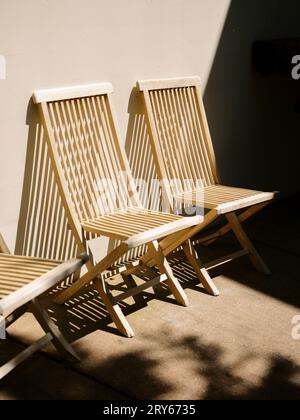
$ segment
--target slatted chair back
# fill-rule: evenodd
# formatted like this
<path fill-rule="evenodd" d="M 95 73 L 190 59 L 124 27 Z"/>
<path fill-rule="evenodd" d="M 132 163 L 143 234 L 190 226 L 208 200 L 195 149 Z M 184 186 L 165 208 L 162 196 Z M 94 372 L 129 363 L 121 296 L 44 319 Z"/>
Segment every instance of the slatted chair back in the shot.
<path fill-rule="evenodd" d="M 3 253 L 9 253 L 9 250 L 3 237 L 0 231 L 0 254 Z"/>
<path fill-rule="evenodd" d="M 189 77 L 182 79 L 174 79 L 139 81 L 137 85 L 139 90 L 143 93 L 150 132 L 151 143 L 158 173 L 160 179 L 171 180 L 169 201 L 172 202 L 172 197 L 195 189 L 201 186 L 209 186 L 217 183 L 218 179 L 215 156 L 200 90 L 200 77 Z"/>
<path fill-rule="evenodd" d="M 58 185 L 71 226 L 77 235 L 77 242 L 81 244 L 81 231 L 80 222 L 86 219 L 90 219 L 130 207 L 140 206 L 139 201 L 125 153 L 120 145 L 119 135 L 116 123 L 115 113 L 111 99 L 113 89 L 110 83 L 40 91 L 34 93 L 34 101 L 39 104 L 41 117 L 44 124 L 50 154 L 55 172 Z"/>
<path fill-rule="evenodd" d="M 205 111 L 200 89 L 200 77 L 188 77 L 179 79 L 146 80 L 137 82 L 138 89 L 143 93 L 148 121 L 152 150 L 158 175 L 161 180 L 166 180 L 170 184 L 163 183 L 170 188 L 163 190 L 174 210 L 175 202 L 183 202 L 188 201 L 197 205 L 203 203 L 206 209 L 212 209 L 205 216 L 204 222 L 198 232 L 212 223 L 218 215 L 225 214 L 228 224 L 212 234 L 197 240 L 208 245 L 232 230 L 242 247 L 242 250 L 230 256 L 223 258 L 221 264 L 248 254 L 256 269 L 263 273 L 270 275 L 270 271 L 258 253 L 240 224 L 248 219 L 274 199 L 275 193 L 255 191 L 221 185 L 217 170 L 216 160 Z M 170 181 L 178 179 L 182 182 L 174 189 Z M 234 212 L 248 208 L 244 212 L 238 215 Z M 204 194 L 202 198 L 198 196 L 199 191 Z M 191 180 L 190 184 L 185 180 Z M 205 275 L 209 278 L 207 271 Z M 202 184 L 204 188 L 199 188 Z"/>

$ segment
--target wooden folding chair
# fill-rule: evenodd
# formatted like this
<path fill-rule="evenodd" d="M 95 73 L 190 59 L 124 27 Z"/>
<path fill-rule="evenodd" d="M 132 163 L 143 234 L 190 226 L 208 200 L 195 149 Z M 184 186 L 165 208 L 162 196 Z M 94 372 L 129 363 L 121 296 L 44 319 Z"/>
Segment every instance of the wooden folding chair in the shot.
<path fill-rule="evenodd" d="M 242 250 L 213 262 L 205 266 L 199 261 L 203 275 L 208 276 L 207 269 L 248 254 L 252 262 L 259 271 L 266 274 L 270 274 L 270 270 L 263 261 L 243 229 L 241 224 L 267 205 L 273 199 L 276 193 L 255 191 L 221 185 L 217 170 L 216 160 L 201 94 L 199 77 L 189 77 L 180 79 L 145 80 L 137 82 L 137 86 L 144 99 L 147 121 L 149 129 L 152 150 L 158 175 L 161 180 L 168 180 L 168 187 L 163 191 L 172 210 L 176 213 L 176 208 L 186 202 L 190 203 L 195 206 L 204 205 L 205 209 L 209 209 L 202 224 L 194 230 L 194 235 L 208 226 L 220 215 L 225 215 L 228 223 L 216 232 L 201 239 L 204 244 L 211 244 L 218 238 L 232 230 L 241 245 Z M 165 255 L 172 251 L 180 239 L 178 234 L 176 243 L 175 237 L 167 239 L 160 244 L 163 249 L 167 248 Z M 184 249 L 190 261 L 190 252 L 186 244 Z M 248 208 L 238 216 L 237 210 Z"/>
<path fill-rule="evenodd" d="M 26 257 L 11 255 L 7 247 L 1 234 L 0 235 L 0 339 L 4 340 L 6 335 L 6 329 L 28 311 L 32 312 L 38 322 L 46 334 L 36 342 L 24 350 L 11 360 L 0 367 L 0 380 L 2 379 L 16 367 L 44 346 L 51 342 L 57 349 L 61 353 L 71 361 L 80 360 L 76 354 L 39 302 L 39 297 L 46 292 L 54 287 L 59 283 L 80 270 L 83 265 L 87 260 L 87 257 L 78 258 L 64 263 L 57 261 Z"/>
<path fill-rule="evenodd" d="M 185 217 L 146 210 L 140 203 L 127 160 L 125 152 L 121 146 L 112 100 L 113 87 L 110 83 L 84 86 L 37 91 L 33 94 L 34 102 L 38 105 L 58 186 L 71 228 L 79 248 L 83 252 L 87 249 L 90 256 L 87 273 L 69 288 L 62 292 L 56 302 L 62 304 L 89 283 L 93 281 L 108 311 L 120 332 L 129 337 L 134 335 L 133 331 L 121 310 L 119 303 L 127 298 L 154 286 L 159 283 L 165 282 L 179 303 L 188 306 L 188 300 L 180 284 L 174 275 L 157 241 L 167 236 L 199 224 L 203 220 L 203 216 Z M 128 251 L 146 244 L 150 258 L 158 268 L 161 275 L 116 297 L 113 296 L 106 281 L 106 272 L 121 273 L 126 277 L 131 276 L 143 262 L 143 260 L 117 267 L 121 259 L 125 264 Z M 102 261 L 95 263 L 88 241 L 100 235 L 120 242 Z"/>

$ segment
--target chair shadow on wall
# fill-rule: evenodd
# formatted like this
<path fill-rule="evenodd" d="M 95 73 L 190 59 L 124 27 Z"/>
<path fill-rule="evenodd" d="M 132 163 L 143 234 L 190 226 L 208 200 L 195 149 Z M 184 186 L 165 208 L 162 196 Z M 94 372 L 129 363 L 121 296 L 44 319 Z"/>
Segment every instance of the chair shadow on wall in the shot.
<path fill-rule="evenodd" d="M 133 175 L 136 180 L 140 196 L 143 204 L 146 208 L 150 208 L 154 210 L 161 210 L 160 195 L 160 191 L 158 185 L 154 182 L 158 179 L 151 150 L 149 137 L 149 133 L 142 99 L 137 88 L 133 88 L 129 99 L 128 110 L 129 118 L 125 143 L 125 149 Z"/>
<path fill-rule="evenodd" d="M 16 253 L 23 255 L 28 255 L 36 257 L 63 260 L 76 256 L 77 250 L 74 238 L 68 227 L 66 216 L 62 204 L 55 181 L 47 148 L 42 127 L 39 121 L 38 113 L 34 104 L 31 100 L 28 106 L 26 123 L 29 129 L 24 177 L 20 212 L 17 232 L 16 249 Z"/>

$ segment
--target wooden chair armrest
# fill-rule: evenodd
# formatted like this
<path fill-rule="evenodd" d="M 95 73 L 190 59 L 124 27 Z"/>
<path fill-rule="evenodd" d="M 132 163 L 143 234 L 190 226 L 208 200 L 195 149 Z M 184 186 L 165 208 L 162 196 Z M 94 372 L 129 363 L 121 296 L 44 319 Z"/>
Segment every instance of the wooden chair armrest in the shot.
<path fill-rule="evenodd" d="M 129 248 L 134 248 L 165 237 L 177 232 L 202 223 L 204 219 L 203 216 L 194 216 L 192 217 L 183 217 L 178 220 L 156 228 L 150 229 L 149 231 L 134 236 L 125 241 Z"/>

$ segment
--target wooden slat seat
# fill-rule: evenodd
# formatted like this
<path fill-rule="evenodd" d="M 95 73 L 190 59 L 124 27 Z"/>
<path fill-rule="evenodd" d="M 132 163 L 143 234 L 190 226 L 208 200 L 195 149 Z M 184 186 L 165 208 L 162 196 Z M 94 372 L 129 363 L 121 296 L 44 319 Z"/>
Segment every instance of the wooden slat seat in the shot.
<path fill-rule="evenodd" d="M 203 188 L 203 191 L 195 189 L 195 190 L 176 195 L 174 195 L 175 201 L 182 202 L 186 201 L 194 205 L 203 205 L 207 209 L 215 209 L 218 214 L 225 214 L 232 211 L 235 211 L 242 208 L 252 206 L 264 202 L 268 202 L 274 198 L 274 193 L 265 192 L 219 185 L 213 185 Z M 204 200 L 200 199 L 204 195 Z"/>
<path fill-rule="evenodd" d="M 51 341 L 59 351 L 70 360 L 80 360 L 70 345 L 63 336 L 46 311 L 39 302 L 39 298 L 46 292 L 50 290 L 69 277 L 76 273 L 80 272 L 81 268 L 88 259 L 87 255 L 65 262 L 36 258 L 11 255 L 5 242 L 0 232 L 0 341 L 6 339 L 6 332 L 7 328 L 21 317 L 26 312 L 30 310 L 45 333 L 43 336 L 10 360 L 0 366 L 0 380 L 2 379 L 24 361 Z"/>
<path fill-rule="evenodd" d="M 16 256 L 8 254 L 0 254 L 0 299 L 1 299 L 22 287 L 30 283 L 56 267 L 60 265 L 60 261 L 45 260 L 36 258 L 24 257 Z"/>
<path fill-rule="evenodd" d="M 145 235 L 149 238 L 158 239 L 171 234 L 185 227 L 190 227 L 190 222 L 179 216 L 151 211 L 140 208 L 128 208 L 130 209 L 120 211 L 96 218 L 82 221 L 81 224 L 85 231 L 100 236 L 98 235 L 108 236 L 115 239 L 130 242 L 132 247 L 140 245 L 133 240 L 140 235 Z M 200 216 L 199 218 L 200 222 L 202 219 Z M 141 244 L 145 241 L 142 239 Z"/>

